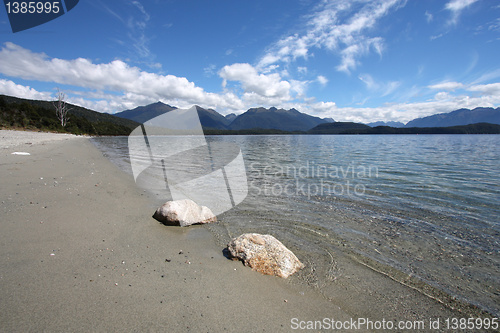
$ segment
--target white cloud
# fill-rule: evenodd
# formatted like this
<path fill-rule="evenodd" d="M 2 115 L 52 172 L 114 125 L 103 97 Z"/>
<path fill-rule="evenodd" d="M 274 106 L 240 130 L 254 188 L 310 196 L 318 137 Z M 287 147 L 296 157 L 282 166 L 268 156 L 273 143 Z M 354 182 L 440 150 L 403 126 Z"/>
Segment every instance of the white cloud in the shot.
<path fill-rule="evenodd" d="M 338 71 L 342 71 L 349 74 L 353 70 L 357 67 L 358 63 L 359 63 L 357 59 L 362 56 L 369 53 L 372 48 L 381 56 L 383 48 L 383 43 L 381 38 L 377 37 L 376 38 L 364 39 L 360 38 L 355 44 L 350 45 L 344 49 L 340 52 L 341 56 L 341 63 L 336 67 Z"/>
<path fill-rule="evenodd" d="M 305 31 L 282 38 L 271 46 L 260 60 L 257 67 L 261 68 L 277 62 L 290 62 L 300 57 L 307 59 L 312 48 L 324 48 L 341 55 L 341 62 L 336 69 L 340 71 L 349 72 L 357 67 L 359 58 L 367 54 L 373 49 L 381 56 L 384 44 L 382 37 L 370 37 L 365 34 L 375 26 L 378 20 L 388 14 L 390 10 L 405 2 L 398 0 L 379 0 L 375 1 L 324 1 L 308 19 Z"/>
<path fill-rule="evenodd" d="M 430 39 L 432 41 L 440 38 L 444 36 L 445 35 L 444 33 L 440 33 L 440 34 L 430 36 L 429 40 Z"/>
<path fill-rule="evenodd" d="M 326 86 L 327 82 L 328 84 L 328 80 L 325 76 L 319 75 L 318 77 L 317 75 L 317 80 L 322 86 Z"/>
<path fill-rule="evenodd" d="M 473 84 L 476 84 L 481 83 L 487 81 L 494 80 L 500 78 L 500 68 L 495 70 L 489 71 L 486 73 L 482 75 L 477 79 L 473 81 Z"/>
<path fill-rule="evenodd" d="M 367 74 L 361 74 L 358 78 L 366 85 L 367 89 L 372 90 L 373 90 L 379 87 L 378 86 L 375 82 L 371 75 Z"/>
<path fill-rule="evenodd" d="M 161 75 L 143 71 L 120 60 L 116 60 L 109 63 L 94 63 L 90 60 L 81 58 L 70 60 L 50 58 L 45 54 L 32 52 L 12 43 L 6 43 L 0 51 L 0 73 L 12 77 L 78 87 L 99 91 L 106 91 L 108 95 L 103 100 L 113 101 L 108 103 L 87 102 L 84 106 L 97 105 L 99 111 L 112 112 L 118 110 L 115 106 L 132 104 L 141 101 L 155 102 L 159 100 L 168 101 L 172 104 L 181 107 L 197 104 L 220 110 L 244 110 L 246 105 L 250 103 L 269 105 L 279 105 L 296 97 L 300 98 L 305 97 L 308 81 L 283 80 L 278 73 L 259 73 L 256 68 L 248 64 L 234 64 L 223 67 L 219 72 L 220 77 L 226 82 L 235 81 L 242 85 L 243 93 L 239 98 L 234 92 L 228 91 L 217 93 L 206 92 L 203 88 L 197 86 L 186 78 L 169 75 Z M 272 65 L 268 71 L 276 69 L 278 65 Z M 207 72 L 211 71 L 214 67 L 207 67 Z M 121 97 L 115 93 L 122 93 Z"/>
<path fill-rule="evenodd" d="M 139 63 L 148 65 L 152 70 L 161 70 L 162 65 L 155 61 L 156 55 L 150 50 L 150 43 L 152 39 L 151 34 L 146 31 L 148 27 L 151 17 L 141 2 L 133 0 L 123 1 L 120 6 L 114 6 L 112 11 L 104 1 L 97 0 L 98 2 L 97 7 L 102 10 L 108 13 L 114 18 L 120 21 L 123 26 L 123 32 L 120 39 L 110 38 L 122 47 L 128 48 L 127 52 L 130 59 Z M 166 23 L 162 26 L 168 28 L 173 24 Z"/>
<path fill-rule="evenodd" d="M 446 100 L 450 98 L 451 97 L 449 93 L 445 92 L 439 92 L 434 96 L 435 100 Z"/>
<path fill-rule="evenodd" d="M 463 88 L 465 86 L 461 83 L 448 81 L 447 82 L 443 82 L 438 84 L 427 86 L 431 89 L 440 90 L 452 91 Z"/>
<path fill-rule="evenodd" d="M 426 10 L 425 15 L 427 23 L 429 23 L 433 21 L 433 14 L 427 11 Z"/>
<path fill-rule="evenodd" d="M 169 75 L 160 75 L 143 71 L 118 60 L 107 63 L 94 63 L 87 59 L 78 59 L 68 60 L 49 57 L 42 53 L 35 53 L 11 43 L 7 43 L 0 51 L 0 73 L 6 76 L 27 80 L 47 82 L 55 86 L 66 85 L 76 88 L 65 87 L 70 102 L 101 112 L 113 112 L 148 104 L 160 100 L 168 104 L 183 108 L 196 104 L 206 107 L 213 108 L 222 113 L 241 112 L 256 106 L 295 108 L 302 112 L 322 117 L 331 117 L 338 121 L 370 122 L 380 120 L 390 120 L 406 122 L 415 118 L 443 112 L 448 112 L 465 107 L 472 108 L 480 106 L 493 107 L 500 105 L 500 82 L 490 83 L 484 81 L 500 75 L 498 71 L 468 84 L 457 82 L 447 81 L 425 87 L 413 87 L 405 98 L 399 93 L 400 100 L 410 99 L 430 89 L 436 90 L 436 94 L 423 102 L 404 102 L 384 105 L 376 108 L 346 107 L 339 107 L 332 101 L 316 101 L 306 96 L 308 85 L 313 82 L 327 82 L 326 78 L 320 75 L 313 81 L 285 80 L 277 73 L 263 73 L 249 64 L 235 64 L 226 66 L 218 72 L 220 76 L 226 83 L 235 82 L 241 88 L 234 92 L 227 85 L 225 90 L 219 93 L 208 92 L 197 86 L 186 78 Z M 48 100 L 53 98 L 52 93 L 38 91 L 34 88 L 17 84 L 14 79 L 10 80 L 0 78 L 0 93 L 25 98 Z M 382 82 L 368 74 L 362 74 L 358 76 L 366 85 L 369 91 L 384 96 L 393 92 L 402 85 L 397 81 Z"/>
<path fill-rule="evenodd" d="M 500 97 L 500 83 L 491 83 L 493 84 L 478 85 L 474 85 L 468 88 L 467 90 L 480 92 L 486 95 Z"/>
<path fill-rule="evenodd" d="M 279 97 L 266 97 L 253 92 L 246 92 L 240 97 L 231 93 L 224 93 L 224 99 L 235 107 L 228 110 L 228 108 L 214 108 L 223 114 L 229 111 L 241 113 L 252 107 L 261 106 L 267 107 L 272 106 L 282 107 L 287 109 L 294 108 L 302 112 L 321 117 L 331 117 L 338 121 L 370 122 L 377 121 L 396 121 L 407 122 L 415 118 L 427 116 L 438 113 L 448 112 L 465 107 L 472 109 L 476 107 L 495 107 L 500 105 L 500 83 L 470 86 L 467 90 L 483 93 L 478 96 L 459 95 L 455 96 L 447 92 L 438 92 L 433 99 L 421 102 L 389 104 L 373 108 L 338 107 L 335 102 L 317 102 L 306 99 L 302 101 L 284 101 Z M 89 92 L 71 92 L 68 102 L 86 107 L 93 110 L 104 111 L 119 111 L 133 108 L 139 105 L 145 105 L 158 100 L 144 95 L 127 92 L 121 95 Z M 23 86 L 7 80 L 0 79 L 0 93 L 25 98 L 52 100 L 51 94 L 47 92 L 39 92 L 32 88 Z M 182 108 L 191 106 L 194 104 L 178 98 L 168 99 L 161 98 L 162 102 Z M 76 94 L 81 94 L 81 97 L 75 97 Z M 92 100 L 88 98 L 96 98 L 100 100 Z M 205 106 L 203 103 L 194 103 Z"/>
<path fill-rule="evenodd" d="M 284 70 L 281 70 L 280 74 L 282 78 L 289 77 L 290 77 L 290 74 L 287 69 L 282 69 Z"/>
<path fill-rule="evenodd" d="M 494 21 L 489 23 L 488 28 L 488 30 L 493 31 L 500 32 L 500 18 L 498 18 Z M 500 8 L 500 5 L 499 6 Z"/>
<path fill-rule="evenodd" d="M 339 107 L 338 109 L 335 102 L 317 102 L 308 106 L 308 108 L 307 108 L 311 114 L 314 114 L 323 117 L 329 117 L 334 114 L 338 114 Z"/>
<path fill-rule="evenodd" d="M 454 25 L 458 23 L 458 19 L 462 11 L 474 3 L 478 1 L 479 0 L 452 0 L 447 3 L 446 2 L 445 9 L 446 9 L 450 11 L 452 16 L 448 22 L 448 24 L 452 24 Z"/>
<path fill-rule="evenodd" d="M 453 12 L 459 12 L 461 11 L 472 4 L 478 1 L 479 0 L 452 0 L 445 4 L 445 9 L 449 10 Z"/>
<path fill-rule="evenodd" d="M 446 87 L 448 91 L 438 91 L 433 97 L 425 101 L 409 103 L 407 102 L 386 104 L 379 107 L 339 107 L 333 103 L 322 102 L 306 103 L 302 104 L 298 110 L 322 117 L 331 117 L 338 121 L 350 121 L 366 123 L 376 121 L 400 121 L 404 123 L 419 117 L 423 117 L 439 113 L 450 112 L 462 108 L 467 108 L 472 109 L 476 107 L 496 107 L 500 105 L 500 82 L 480 85 L 468 85 L 456 82 L 446 82 L 439 85 L 434 85 L 441 90 Z M 367 74 L 363 74 L 360 79 L 375 92 L 380 92 L 388 89 L 394 86 L 399 86 L 399 82 L 381 83 L 377 81 Z M 457 95 L 453 92 L 454 88 L 477 93 L 478 95 L 462 93 Z"/>
<path fill-rule="evenodd" d="M 220 94 L 210 93 L 184 78 L 171 75 L 160 75 L 143 71 L 136 67 L 132 67 L 120 60 L 116 60 L 109 63 L 94 64 L 90 60 L 81 58 L 69 60 L 50 58 L 45 53 L 34 53 L 30 51 L 12 43 L 6 43 L 0 51 L 0 73 L 8 76 L 31 80 L 70 85 L 90 89 L 118 92 L 143 96 L 153 100 L 181 100 L 185 103 L 199 104 L 214 108 L 222 108 L 237 109 L 243 106 L 241 101 L 235 100 L 234 95 L 230 93 Z"/>
<path fill-rule="evenodd" d="M 2 94 L 22 98 L 42 100 L 51 100 L 53 95 L 49 92 L 40 92 L 28 86 L 24 86 L 17 84 L 10 80 L 0 79 L 0 94 Z"/>
<path fill-rule="evenodd" d="M 486 96 L 472 97 L 465 95 L 454 96 L 444 93 L 437 96 L 433 99 L 427 101 L 414 103 L 401 103 L 384 105 L 379 107 L 371 108 L 338 107 L 334 104 L 324 103 L 302 104 L 300 108 L 296 106 L 299 111 L 308 113 L 322 117 L 331 117 L 337 121 L 350 121 L 367 123 L 377 121 L 400 121 L 404 123 L 419 117 L 423 117 L 439 113 L 444 113 L 453 111 L 465 107 L 471 109 L 478 107 L 497 107 L 500 103 L 500 93 L 493 96 Z"/>
<path fill-rule="evenodd" d="M 400 121 L 404 123 L 419 117 L 423 117 L 439 113 L 444 113 L 453 111 L 462 108 L 467 108 L 472 109 L 476 107 L 497 107 L 500 103 L 500 93 L 493 95 L 481 95 L 476 97 L 465 95 L 454 95 L 445 92 L 439 94 L 428 100 L 420 102 L 408 103 L 396 103 L 383 105 L 379 107 L 339 107 L 333 102 L 305 102 L 300 104 L 294 103 L 287 103 L 280 105 L 285 108 L 293 107 L 302 112 L 321 117 L 331 117 L 337 121 L 349 121 L 367 123 L 377 121 Z M 492 87 L 487 87 L 493 89 Z"/>
<path fill-rule="evenodd" d="M 278 65 L 271 65 L 265 68 L 260 69 L 261 74 L 267 74 L 272 72 L 276 70 L 281 66 Z"/>
<path fill-rule="evenodd" d="M 251 93 L 256 94 L 262 97 L 281 98 L 279 99 L 287 100 L 291 99 L 290 93 L 291 85 L 288 81 L 281 80 L 280 75 L 276 73 L 270 74 L 259 74 L 256 68 L 246 63 L 236 63 L 238 64 L 227 65 L 222 68 L 219 72 L 220 77 L 227 81 L 236 81 L 240 82 L 245 93 Z"/>
<path fill-rule="evenodd" d="M 383 97 L 388 95 L 392 93 L 397 90 L 402 83 L 398 81 L 380 82 L 375 81 L 371 75 L 367 74 L 361 74 L 358 78 L 366 85 L 367 89 L 378 94 Z"/>
<path fill-rule="evenodd" d="M 141 18 L 137 18 L 132 16 L 127 20 L 127 26 L 129 30 L 128 36 L 132 41 L 132 45 L 136 53 L 142 58 L 150 59 L 155 58 L 153 57 L 149 48 L 149 43 L 150 39 L 146 36 L 146 32 L 147 24 L 150 19 L 150 15 L 146 11 L 142 4 L 138 1 L 132 1 L 131 4 L 135 6 L 139 10 Z"/>
<path fill-rule="evenodd" d="M 216 74 L 216 66 L 215 64 L 211 64 L 209 65 L 203 69 L 205 76 L 210 77 Z"/>
<path fill-rule="evenodd" d="M 307 89 L 310 82 L 308 81 L 290 80 L 291 90 L 292 91 L 296 93 L 295 98 L 305 98 Z"/>
<path fill-rule="evenodd" d="M 389 95 L 396 91 L 401 85 L 401 82 L 397 81 L 393 81 L 386 83 L 384 86 L 384 91 L 382 92 L 382 96 L 384 97 Z"/>

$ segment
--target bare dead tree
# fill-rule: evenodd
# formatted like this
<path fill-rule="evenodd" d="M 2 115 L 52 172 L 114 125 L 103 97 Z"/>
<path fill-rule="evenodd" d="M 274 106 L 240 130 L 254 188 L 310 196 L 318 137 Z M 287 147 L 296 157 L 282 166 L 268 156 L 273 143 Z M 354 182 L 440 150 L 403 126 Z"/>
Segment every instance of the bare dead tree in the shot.
<path fill-rule="evenodd" d="M 56 115 L 58 119 L 59 119 L 62 126 L 65 127 L 70 118 L 69 119 L 68 113 L 71 109 L 71 107 L 70 109 L 65 101 L 66 97 L 65 93 L 57 89 L 58 93 L 57 94 L 57 99 L 58 100 L 53 103 L 56 110 Z"/>

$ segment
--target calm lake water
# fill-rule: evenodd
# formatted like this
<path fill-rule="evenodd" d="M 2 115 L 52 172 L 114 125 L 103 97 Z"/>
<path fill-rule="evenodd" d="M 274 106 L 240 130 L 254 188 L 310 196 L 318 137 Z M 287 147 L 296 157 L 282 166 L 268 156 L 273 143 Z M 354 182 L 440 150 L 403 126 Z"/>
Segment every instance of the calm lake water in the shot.
<path fill-rule="evenodd" d="M 335 279 L 335 274 L 341 274 L 335 267 L 334 253 L 340 247 L 361 261 L 375 263 L 378 269 L 397 280 L 415 279 L 424 282 L 429 287 L 480 307 L 498 316 L 500 309 L 500 135 L 386 135 L 376 136 L 291 135 L 267 136 L 207 136 L 208 143 L 229 142 L 237 144 L 243 153 L 248 178 L 249 194 L 241 204 L 220 216 L 217 225 L 207 226 L 223 244 L 231 238 L 245 232 L 270 233 L 288 245 L 312 269 L 302 277 L 320 288 Z M 126 137 L 94 138 L 94 142 L 114 163 L 131 174 Z"/>

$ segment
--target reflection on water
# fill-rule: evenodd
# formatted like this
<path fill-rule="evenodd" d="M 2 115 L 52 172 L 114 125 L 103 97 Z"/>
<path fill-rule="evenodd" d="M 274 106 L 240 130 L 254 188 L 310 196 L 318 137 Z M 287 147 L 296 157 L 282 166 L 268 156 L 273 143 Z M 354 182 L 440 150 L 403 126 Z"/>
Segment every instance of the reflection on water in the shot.
<path fill-rule="evenodd" d="M 478 305 L 496 314 L 500 313 L 500 179 L 498 172 L 500 165 L 500 135 L 426 135 L 368 136 L 289 135 L 283 136 L 207 136 L 208 143 L 233 142 L 240 146 L 244 156 L 249 186 L 249 196 L 237 207 L 219 216 L 220 223 L 209 227 L 223 243 L 244 232 L 270 233 L 282 240 L 303 258 L 311 269 L 303 275 L 320 287 L 326 286 L 337 274 L 332 253 L 341 248 L 360 258 L 382 264 L 387 269 L 413 276 L 449 294 Z M 94 141 L 111 159 L 127 172 L 131 172 L 125 138 L 99 138 Z"/>

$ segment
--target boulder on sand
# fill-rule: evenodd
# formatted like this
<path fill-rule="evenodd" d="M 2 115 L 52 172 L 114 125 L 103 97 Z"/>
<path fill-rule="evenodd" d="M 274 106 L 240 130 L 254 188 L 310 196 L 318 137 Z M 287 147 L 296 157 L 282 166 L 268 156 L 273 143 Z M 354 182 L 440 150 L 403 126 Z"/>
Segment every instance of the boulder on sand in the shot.
<path fill-rule="evenodd" d="M 216 217 L 208 207 L 200 206 L 190 199 L 184 199 L 182 200 L 168 201 L 156 210 L 153 216 L 158 221 L 167 225 L 188 226 L 194 224 L 201 224 L 205 223 L 216 222 Z"/>
<path fill-rule="evenodd" d="M 245 265 L 250 267 L 254 270 L 263 274 L 279 276 L 279 277 L 286 278 L 305 266 L 297 259 L 297 257 L 278 240 L 274 237 L 270 235 L 263 235 L 255 233 L 247 233 L 233 239 L 228 245 L 228 249 L 232 257 L 242 260 Z"/>

